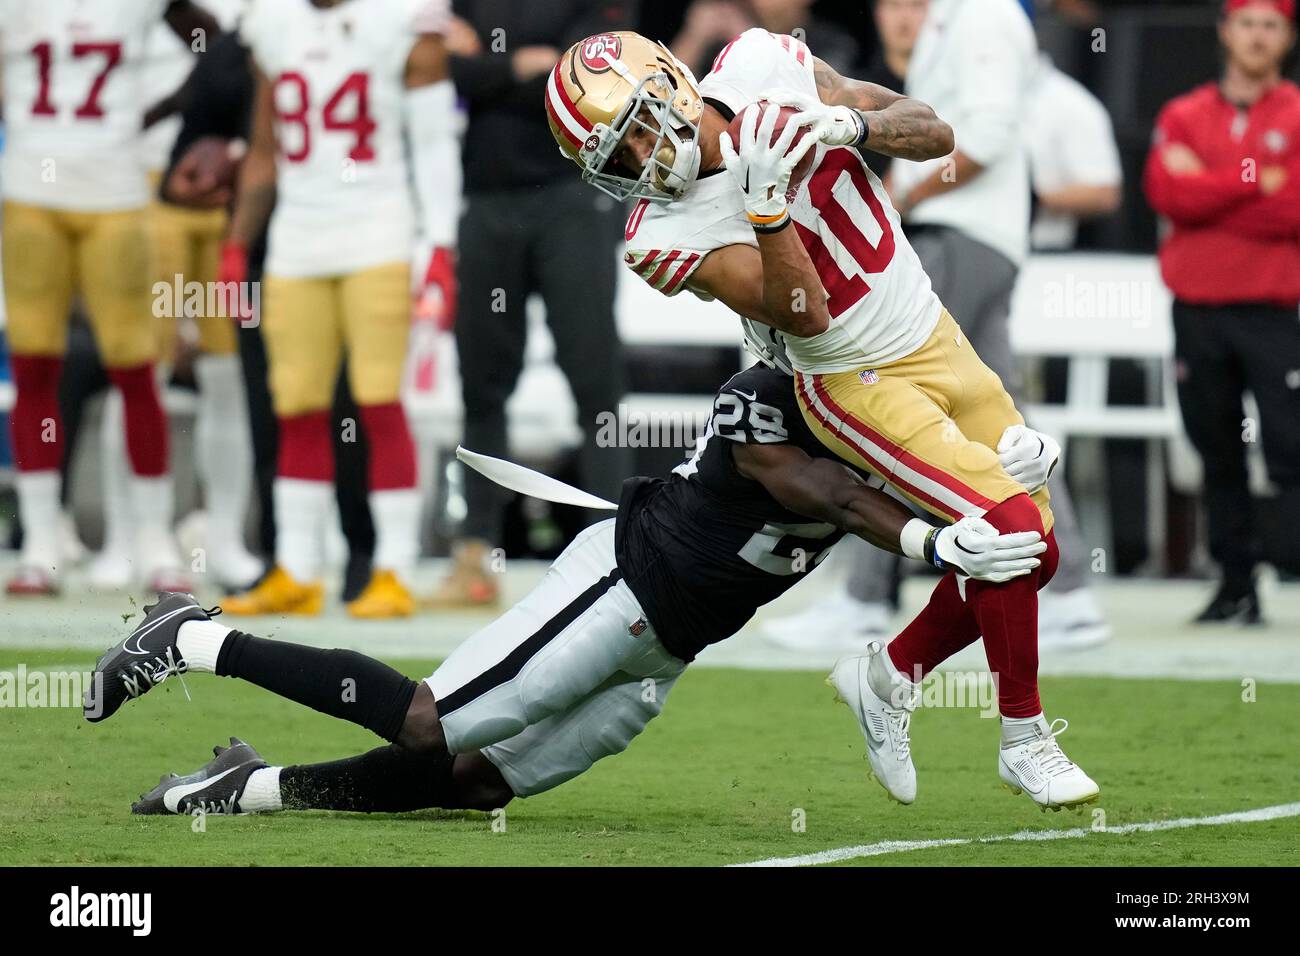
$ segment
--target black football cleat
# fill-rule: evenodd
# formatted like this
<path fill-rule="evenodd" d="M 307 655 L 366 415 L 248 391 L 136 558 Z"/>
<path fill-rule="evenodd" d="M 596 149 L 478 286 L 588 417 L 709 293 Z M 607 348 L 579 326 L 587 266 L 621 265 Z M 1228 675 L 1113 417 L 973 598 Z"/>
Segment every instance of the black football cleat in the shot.
<path fill-rule="evenodd" d="M 179 627 L 187 621 L 208 620 L 220 610 L 205 611 L 189 593 L 170 593 L 162 595 L 157 603 L 146 607 L 144 619 L 126 639 L 108 650 L 96 663 L 91 684 L 83 701 L 83 714 L 87 721 L 98 722 L 109 718 L 128 700 L 139 697 L 170 676 L 183 674 L 188 668 L 177 646 Z"/>
<path fill-rule="evenodd" d="M 1220 623 L 1237 622 L 1247 625 L 1259 625 L 1263 623 L 1259 598 L 1253 587 L 1246 591 L 1230 590 L 1221 586 L 1210 604 L 1194 619 L 1194 623 Z"/>
<path fill-rule="evenodd" d="M 132 805 L 132 813 L 141 815 L 180 814 L 189 815 L 197 813 L 224 815 L 244 814 L 239 802 L 252 772 L 269 766 L 252 746 L 231 736 L 229 747 L 214 746 L 214 758 L 196 772 L 182 777 L 173 773 L 163 776 L 156 787 Z"/>

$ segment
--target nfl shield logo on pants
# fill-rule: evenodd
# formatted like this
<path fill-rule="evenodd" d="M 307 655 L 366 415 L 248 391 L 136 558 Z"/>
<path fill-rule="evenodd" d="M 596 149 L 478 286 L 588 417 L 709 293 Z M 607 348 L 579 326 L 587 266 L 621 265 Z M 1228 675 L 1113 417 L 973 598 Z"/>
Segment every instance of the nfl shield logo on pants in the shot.
<path fill-rule="evenodd" d="M 865 370 L 859 373 L 859 378 L 864 385 L 871 385 L 876 384 L 879 380 L 879 376 L 875 370 Z"/>

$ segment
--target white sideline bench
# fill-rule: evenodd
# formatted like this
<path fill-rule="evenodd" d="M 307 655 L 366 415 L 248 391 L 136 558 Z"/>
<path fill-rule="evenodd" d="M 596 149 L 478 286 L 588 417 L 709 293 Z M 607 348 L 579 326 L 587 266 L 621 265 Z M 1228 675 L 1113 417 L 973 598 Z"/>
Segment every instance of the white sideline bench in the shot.
<path fill-rule="evenodd" d="M 1064 446 L 1069 439 L 1131 438 L 1147 440 L 1147 538 L 1151 564 L 1158 569 L 1163 561 L 1165 537 L 1166 445 L 1186 442 L 1176 396 L 1173 363 L 1172 299 L 1159 274 L 1157 261 L 1151 256 L 1079 253 L 1030 257 L 1020 275 L 1012 303 L 1011 340 L 1014 353 L 1025 358 L 1066 357 L 1068 370 L 1066 393 L 1062 404 L 1030 403 L 1023 413 L 1033 426 L 1054 435 Z M 1095 535 L 1107 529 L 1099 441 L 1088 441 L 1092 454 L 1076 455 L 1075 477 L 1093 493 L 1078 496 L 1084 523 Z M 1108 403 L 1109 361 L 1118 358 L 1142 360 L 1155 367 L 1149 381 L 1146 406 L 1118 406 Z"/>

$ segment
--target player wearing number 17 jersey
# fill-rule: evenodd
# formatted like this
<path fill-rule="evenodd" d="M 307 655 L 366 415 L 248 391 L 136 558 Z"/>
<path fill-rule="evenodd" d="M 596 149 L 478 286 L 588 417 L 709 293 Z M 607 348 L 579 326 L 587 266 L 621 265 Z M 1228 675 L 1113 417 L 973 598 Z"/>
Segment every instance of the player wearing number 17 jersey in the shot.
<path fill-rule="evenodd" d="M 892 727 L 903 725 L 895 690 L 908 700 L 917 680 L 955 650 L 983 636 L 991 669 L 998 675 L 1003 730 L 998 773 L 1014 789 L 1027 791 L 1040 806 L 1057 808 L 1096 799 L 1097 785 L 1061 755 L 1042 713 L 1037 686 L 1037 591 L 1054 572 L 1056 551 L 1046 488 L 1024 488 L 998 456 L 1029 433 L 997 376 L 985 366 L 936 296 L 883 187 L 855 150 L 862 146 L 906 160 L 938 159 L 953 151 L 954 133 L 928 106 L 875 85 L 844 78 L 816 58 L 800 40 L 753 28 L 723 48 L 701 83 L 663 47 L 631 32 L 589 36 L 564 54 L 549 79 L 545 105 L 559 149 L 581 167 L 584 180 L 617 197 L 638 199 L 626 228 L 625 265 L 670 297 L 683 290 L 721 300 L 741 316 L 748 337 L 770 356 L 789 356 L 802 415 L 817 438 L 838 456 L 883 479 L 916 504 L 947 522 L 978 515 L 1002 531 L 1039 531 L 1049 543 L 1049 558 L 1030 575 L 1005 583 L 968 582 L 946 575 L 926 610 L 869 666 L 835 671 L 873 699 Z M 909 803 L 914 790 L 911 772 L 881 776 L 893 795 Z M 908 769 L 906 740 L 890 738 Z"/>
<path fill-rule="evenodd" d="M 160 18 L 188 43 L 193 29 L 215 32 L 217 23 L 192 3 L 163 0 L 0 0 L 0 31 L 3 35 L 5 148 L 1 176 L 4 194 L 2 247 L 7 334 L 16 393 L 12 421 L 20 514 L 25 536 L 21 568 L 7 586 L 10 594 L 46 594 L 57 590 L 59 575 L 60 469 L 65 451 L 58 396 L 73 296 L 80 295 L 110 380 L 122 397 L 130 472 L 126 493 L 132 549 L 152 587 L 185 587 L 170 530 L 172 496 L 166 422 L 154 378 L 156 353 L 150 287 L 152 280 L 144 215 L 149 192 L 140 141 L 144 111 L 152 96 L 142 79 L 147 33 Z"/>
<path fill-rule="evenodd" d="M 254 590 L 224 602 L 228 614 L 319 613 L 323 599 L 319 576 L 334 473 L 329 413 L 342 358 L 368 443 L 370 506 L 377 534 L 373 576 L 361 595 L 347 606 L 351 615 L 372 618 L 406 616 L 415 609 L 408 578 L 418 554 L 419 502 L 415 450 L 400 395 L 410 324 L 410 266 L 418 205 L 424 237 L 435 249 L 425 280 L 440 285 L 446 308 L 454 301 L 450 255 L 459 190 L 459 161 L 454 129 L 454 97 L 441 36 L 448 17 L 446 0 L 254 0 L 240 25 L 257 69 L 253 133 L 223 258 L 223 279 L 245 279 L 245 251 L 270 216 L 262 322 L 280 438 L 274 496 L 277 535 L 275 568 Z"/>

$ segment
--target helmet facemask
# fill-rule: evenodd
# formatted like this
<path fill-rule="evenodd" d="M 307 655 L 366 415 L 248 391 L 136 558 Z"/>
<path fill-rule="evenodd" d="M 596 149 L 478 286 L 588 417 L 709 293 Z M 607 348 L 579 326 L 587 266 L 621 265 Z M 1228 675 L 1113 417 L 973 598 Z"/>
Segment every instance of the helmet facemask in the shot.
<path fill-rule="evenodd" d="M 700 161 L 698 145 L 699 124 L 690 121 L 673 103 L 676 88 L 667 72 L 652 73 L 640 81 L 612 126 L 597 123 L 580 153 L 583 180 L 620 201 L 643 198 L 656 203 L 666 203 L 679 199 L 698 172 Z M 647 130 L 657 138 L 639 175 L 616 172 L 618 165 L 613 158 L 627 134 L 637 128 Z"/>

